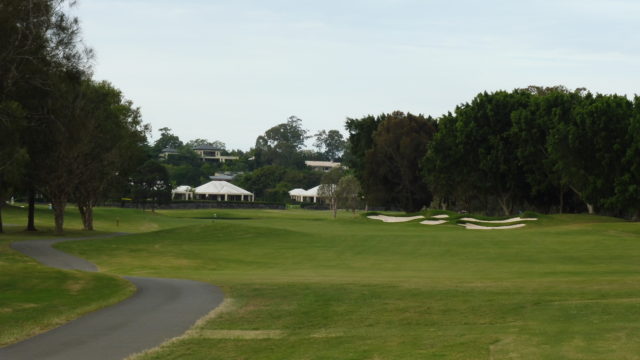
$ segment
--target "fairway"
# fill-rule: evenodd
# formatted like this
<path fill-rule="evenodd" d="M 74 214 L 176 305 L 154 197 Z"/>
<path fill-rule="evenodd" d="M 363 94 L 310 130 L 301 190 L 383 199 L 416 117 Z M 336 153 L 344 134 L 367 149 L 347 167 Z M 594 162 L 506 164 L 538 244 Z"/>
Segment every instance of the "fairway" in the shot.
<path fill-rule="evenodd" d="M 328 212 L 302 211 L 203 210 L 162 212 L 173 224 L 180 219 L 186 226 L 114 239 L 63 243 L 57 247 L 97 263 L 103 272 L 124 275 L 183 278 L 206 281 L 221 286 L 229 299 L 220 314 L 198 325 L 184 337 L 139 358 L 146 359 L 517 359 L 600 359 L 604 358 L 635 359 L 640 351 L 640 262 L 640 225 L 611 218 L 577 215 L 544 216 L 522 229 L 499 231 L 472 231 L 453 224 L 426 227 L 416 222 L 387 224 L 342 212 L 336 221 Z"/>

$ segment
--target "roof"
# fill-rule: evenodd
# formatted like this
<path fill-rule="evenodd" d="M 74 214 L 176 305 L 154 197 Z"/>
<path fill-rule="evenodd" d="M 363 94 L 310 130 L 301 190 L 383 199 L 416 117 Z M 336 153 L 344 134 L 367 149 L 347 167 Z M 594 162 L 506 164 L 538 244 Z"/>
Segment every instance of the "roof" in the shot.
<path fill-rule="evenodd" d="M 298 196 L 303 195 L 306 191 L 306 190 L 299 188 L 297 188 L 290 191 L 289 192 L 290 195 L 293 196 Z"/>
<path fill-rule="evenodd" d="M 311 197 L 317 197 L 318 195 L 318 191 L 320 187 L 320 185 L 319 185 L 315 187 L 308 190 L 307 190 L 302 194 L 300 195 Z"/>
<path fill-rule="evenodd" d="M 194 150 L 214 150 L 221 151 L 224 149 L 221 149 L 221 148 L 209 145 L 199 145 L 192 148 Z"/>
<path fill-rule="evenodd" d="M 196 188 L 195 191 L 196 194 L 216 194 L 239 195 L 251 195 L 253 194 L 239 187 L 225 181 L 211 181 Z"/>
<path fill-rule="evenodd" d="M 305 165 L 312 167 L 340 167 L 342 163 L 337 162 L 325 161 L 305 161 Z"/>
<path fill-rule="evenodd" d="M 165 148 L 160 152 L 165 153 L 178 153 L 178 150 L 174 148 L 171 148 L 167 147 L 169 148 Z"/>
<path fill-rule="evenodd" d="M 190 186 L 186 185 L 182 185 L 177 187 L 171 192 L 176 193 L 184 193 L 191 192 L 192 189 L 194 189 Z"/>

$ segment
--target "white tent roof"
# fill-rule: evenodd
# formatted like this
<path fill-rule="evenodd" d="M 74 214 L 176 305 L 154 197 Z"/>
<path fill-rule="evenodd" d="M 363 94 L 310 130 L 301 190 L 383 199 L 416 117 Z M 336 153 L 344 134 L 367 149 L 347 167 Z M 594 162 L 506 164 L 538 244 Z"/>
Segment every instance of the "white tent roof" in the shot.
<path fill-rule="evenodd" d="M 290 195 L 293 196 L 300 196 L 305 194 L 306 190 L 299 188 L 297 188 L 290 191 L 289 192 Z"/>
<path fill-rule="evenodd" d="M 193 188 L 187 185 L 182 185 L 177 187 L 171 192 L 175 193 L 179 193 L 182 194 L 186 193 L 191 192 L 192 189 Z"/>
<path fill-rule="evenodd" d="M 201 194 L 205 195 L 208 194 L 221 195 L 225 194 L 230 195 L 251 195 L 253 194 L 239 187 L 225 181 L 212 181 L 200 186 L 195 189 L 195 194 Z"/>
<path fill-rule="evenodd" d="M 316 197 L 318 196 L 318 192 L 320 185 L 317 186 L 311 189 L 307 190 L 303 193 L 300 195 L 311 197 Z"/>

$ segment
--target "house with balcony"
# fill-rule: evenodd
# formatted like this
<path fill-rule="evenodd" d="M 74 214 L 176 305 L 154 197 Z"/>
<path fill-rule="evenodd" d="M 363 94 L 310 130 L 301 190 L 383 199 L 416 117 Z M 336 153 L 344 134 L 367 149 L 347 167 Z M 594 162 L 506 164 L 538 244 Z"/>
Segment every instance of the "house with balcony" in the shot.
<path fill-rule="evenodd" d="M 223 149 L 220 149 L 213 146 L 207 145 L 200 145 L 193 148 L 193 151 L 204 161 L 216 162 L 223 163 L 230 161 L 238 160 L 240 157 L 234 156 L 222 155 Z"/>

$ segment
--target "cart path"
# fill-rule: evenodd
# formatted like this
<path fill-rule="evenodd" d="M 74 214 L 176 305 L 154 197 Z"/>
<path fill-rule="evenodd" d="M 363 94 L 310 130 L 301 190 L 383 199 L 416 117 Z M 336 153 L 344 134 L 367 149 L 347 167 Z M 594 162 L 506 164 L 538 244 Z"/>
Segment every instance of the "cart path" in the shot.
<path fill-rule="evenodd" d="M 120 360 L 134 353 L 158 346 L 163 342 L 184 333 L 199 319 L 221 304 L 223 300 L 223 293 L 219 288 L 211 284 L 189 280 L 133 277 L 124 277 L 136 286 L 137 290 L 133 296 L 117 304 L 86 315 L 57 328 L 21 342 L 0 349 L 0 359 L 5 360 L 87 360 Z M 24 241 L 12 243 L 12 248 L 39 261 L 48 266 L 69 270 L 97 271 L 97 267 L 88 261 L 68 254 L 53 248 L 52 245 L 63 241 L 107 238 L 126 234 L 114 234 L 105 236 L 81 238 L 64 238 Z"/>

